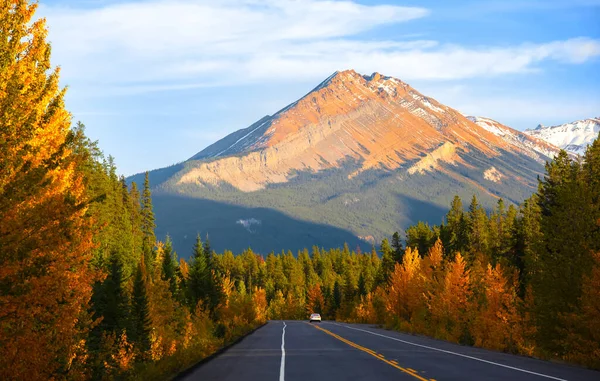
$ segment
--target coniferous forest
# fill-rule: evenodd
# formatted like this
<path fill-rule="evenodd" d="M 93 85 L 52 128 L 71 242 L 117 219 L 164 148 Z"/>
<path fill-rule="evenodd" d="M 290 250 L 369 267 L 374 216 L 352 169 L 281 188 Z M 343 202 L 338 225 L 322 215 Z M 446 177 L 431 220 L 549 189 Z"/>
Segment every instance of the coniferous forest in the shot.
<path fill-rule="evenodd" d="M 65 89 L 59 87 L 59 69 L 52 68 L 44 20 L 32 21 L 36 7 L 25 0 L 13 0 L 0 5 L 0 323 L 0 378 L 5 380 L 86 379 L 165 379 L 188 367 L 270 319 L 306 319 L 311 312 L 320 312 L 325 319 L 379 324 L 389 328 L 506 352 L 562 360 L 600 370 L 600 140 L 596 140 L 580 161 L 563 152 L 547 165 L 536 193 L 517 207 L 499 200 L 495 211 L 486 211 L 476 200 L 454 199 L 442 224 L 433 227 L 420 222 L 366 253 L 346 247 L 328 250 L 316 247 L 295 253 L 213 252 L 209 238 L 199 233 L 194 246 L 178 260 L 169 237 L 156 237 L 150 183 L 128 184 L 118 174 L 112 157 L 105 158 L 95 143 L 86 137 L 83 124 L 74 123 L 64 104 Z"/>

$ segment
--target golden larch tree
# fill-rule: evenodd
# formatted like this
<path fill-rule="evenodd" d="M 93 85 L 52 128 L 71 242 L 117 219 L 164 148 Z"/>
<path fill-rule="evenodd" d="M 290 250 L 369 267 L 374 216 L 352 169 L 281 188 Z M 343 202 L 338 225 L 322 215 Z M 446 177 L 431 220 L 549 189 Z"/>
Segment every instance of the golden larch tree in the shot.
<path fill-rule="evenodd" d="M 414 315 L 418 310 L 422 302 L 423 285 L 422 278 L 420 271 L 421 267 L 421 259 L 417 249 L 413 249 L 409 247 L 405 252 L 402 264 L 396 263 L 393 273 L 390 275 L 387 308 L 394 320 L 398 320 L 401 329 L 409 329 Z"/>
<path fill-rule="evenodd" d="M 491 349 L 502 351 L 518 352 L 519 347 L 522 343 L 522 320 L 518 312 L 518 301 L 516 285 L 504 276 L 501 266 L 498 264 L 494 267 L 488 264 L 485 276 L 485 302 L 478 314 L 472 329 L 475 340 L 475 345 Z"/>
<path fill-rule="evenodd" d="M 432 323 L 432 330 L 435 336 L 444 339 L 456 342 L 459 342 L 462 336 L 466 332 L 467 314 L 469 313 L 471 292 L 470 287 L 470 279 L 469 272 L 466 268 L 466 264 L 461 254 L 457 253 L 454 260 L 448 264 L 448 270 L 443 281 L 443 284 L 438 291 L 431 299 L 429 305 Z"/>
<path fill-rule="evenodd" d="M 91 231 L 87 220 L 82 177 L 76 170 L 76 159 L 69 149 L 71 117 L 64 107 L 63 99 L 65 91 L 59 87 L 59 69 L 51 70 L 49 45 L 46 41 L 47 32 L 44 19 L 33 21 L 36 5 L 24 0 L 6 0 L 0 6 L 0 379 L 49 379 L 60 373 L 72 378 L 83 377 L 81 364 L 85 359 L 85 332 L 87 304 L 91 294 L 91 286 L 94 276 L 88 265 L 92 246 Z"/>

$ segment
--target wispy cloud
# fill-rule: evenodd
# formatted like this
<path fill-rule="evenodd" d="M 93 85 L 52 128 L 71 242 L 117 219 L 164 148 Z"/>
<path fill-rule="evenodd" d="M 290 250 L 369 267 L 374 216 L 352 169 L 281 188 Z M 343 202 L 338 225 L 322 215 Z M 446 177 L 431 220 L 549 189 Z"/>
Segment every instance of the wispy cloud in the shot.
<path fill-rule="evenodd" d="M 272 81 L 295 81 L 316 80 L 338 69 L 352 68 L 365 72 L 379 71 L 408 80 L 422 79 L 439 80 L 483 77 L 512 73 L 525 73 L 537 70 L 543 62 L 554 61 L 566 64 L 579 64 L 600 55 L 600 41 L 588 38 L 578 38 L 539 44 L 496 47 L 464 47 L 420 39 L 372 41 L 360 38 L 361 33 L 387 25 L 407 22 L 428 16 L 429 11 L 423 8 L 386 5 L 363 5 L 350 1 L 292 0 L 223 0 L 216 2 L 193 0 L 159 1 L 154 0 L 80 8 L 64 6 L 43 6 L 40 12 L 48 18 L 55 63 L 62 64 L 65 82 L 111 88 L 117 92 L 133 93 Z"/>

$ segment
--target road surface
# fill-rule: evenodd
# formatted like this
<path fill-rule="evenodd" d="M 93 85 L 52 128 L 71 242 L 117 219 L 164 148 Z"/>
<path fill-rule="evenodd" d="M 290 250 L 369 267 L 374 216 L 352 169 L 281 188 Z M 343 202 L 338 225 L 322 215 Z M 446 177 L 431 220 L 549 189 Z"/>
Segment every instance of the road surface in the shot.
<path fill-rule="evenodd" d="M 588 370 L 576 367 L 453 344 L 437 340 L 378 329 L 370 325 L 348 324 L 331 322 L 313 323 L 298 321 L 272 321 L 223 353 L 188 373 L 184 380 L 267 381 L 367 380 L 371 381 L 390 380 L 422 381 L 467 380 L 537 380 L 541 381 L 558 380 L 600 380 L 600 372 Z"/>

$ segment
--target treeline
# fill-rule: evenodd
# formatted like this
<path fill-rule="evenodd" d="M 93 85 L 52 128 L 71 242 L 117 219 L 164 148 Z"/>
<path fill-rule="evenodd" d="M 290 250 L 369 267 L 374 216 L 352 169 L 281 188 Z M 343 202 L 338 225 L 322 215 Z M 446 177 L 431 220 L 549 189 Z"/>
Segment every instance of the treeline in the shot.
<path fill-rule="evenodd" d="M 147 178 L 141 190 L 119 178 L 112 158 L 105 159 L 95 144 L 85 137 L 83 125 L 71 126 L 71 117 L 64 105 L 65 90 L 59 87 L 59 69 L 52 69 L 44 19 L 33 21 L 36 5 L 24 0 L 14 0 L 0 5 L 0 380 L 92 379 L 164 379 L 190 365 L 266 320 L 265 292 L 259 289 L 237 290 L 227 275 L 217 272 L 209 245 L 199 245 L 191 262 L 176 263 L 168 239 L 164 244 L 156 242 L 150 188 Z"/>
<path fill-rule="evenodd" d="M 495 210 L 488 214 L 473 197 L 466 212 L 459 197 L 455 197 L 442 225 L 436 227 L 421 223 L 406 229 L 405 250 L 399 233 L 394 234 L 391 242 L 383 241 L 378 252 L 363 253 L 345 248 L 328 251 L 314 247 L 311 252 L 269 254 L 265 259 L 249 250 L 236 257 L 230 252 L 214 256 L 216 269 L 244 288 L 257 286 L 266 291 L 269 319 L 302 319 L 312 312 L 321 312 L 326 319 L 384 324 L 391 328 L 428 335 L 454 342 L 522 354 L 561 359 L 600 369 L 600 229 L 600 138 L 589 148 L 581 161 L 574 161 L 564 151 L 546 166 L 546 174 L 539 182 L 539 190 L 518 207 L 499 201 Z"/>

